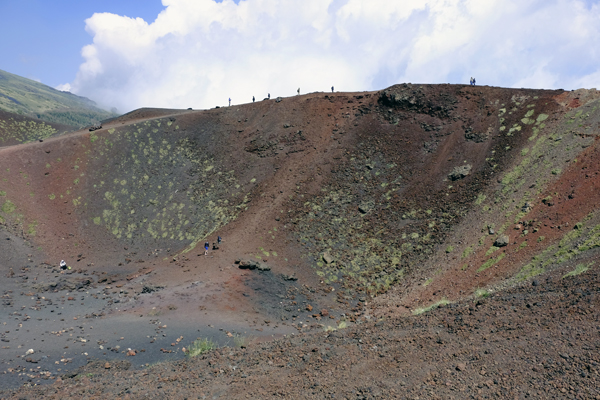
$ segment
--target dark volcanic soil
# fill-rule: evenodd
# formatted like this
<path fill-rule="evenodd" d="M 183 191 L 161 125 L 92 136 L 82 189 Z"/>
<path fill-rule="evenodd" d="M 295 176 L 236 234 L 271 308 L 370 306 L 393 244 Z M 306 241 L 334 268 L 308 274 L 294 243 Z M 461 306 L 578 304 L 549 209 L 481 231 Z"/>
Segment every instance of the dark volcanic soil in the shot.
<path fill-rule="evenodd" d="M 594 90 L 563 91 L 401 84 L 380 92 L 311 94 L 210 110 L 141 109 L 104 123 L 101 129 L 58 135 L 42 126 L 25 133 L 4 121 L 0 135 L 8 145 L 0 148 L 0 341 L 0 385 L 5 397 L 154 398 L 478 398 L 593 398 L 597 397 L 597 295 L 600 239 L 600 162 L 600 94 Z M 197 339 L 211 339 L 219 349 L 186 361 L 186 350 Z M 208 240 L 211 248 L 206 256 L 202 244 Z M 57 267 L 63 258 L 71 269 Z M 219 235 L 224 241 L 213 249 Z"/>
<path fill-rule="evenodd" d="M 298 398 L 374 399 L 378 398 L 439 399 L 494 398 L 498 399 L 555 398 L 600 399 L 600 340 L 599 336 L 600 276 L 597 269 L 578 276 L 562 278 L 562 272 L 549 275 L 526 286 L 504 291 L 490 296 L 449 305 L 419 316 L 383 319 L 332 332 L 309 334 L 249 346 L 244 349 L 225 347 L 194 359 L 160 364 L 138 371 L 126 371 L 128 364 L 107 365 L 103 362 L 93 362 L 46 387 L 25 388 L 7 398 L 33 399 L 42 397 L 59 399 L 106 398 L 182 398 Z"/>

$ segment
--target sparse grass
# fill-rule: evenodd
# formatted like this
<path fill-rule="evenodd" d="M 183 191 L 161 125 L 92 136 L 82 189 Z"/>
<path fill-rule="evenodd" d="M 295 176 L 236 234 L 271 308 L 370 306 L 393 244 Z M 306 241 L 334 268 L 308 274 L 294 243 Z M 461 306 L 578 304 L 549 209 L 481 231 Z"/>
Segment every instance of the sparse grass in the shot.
<path fill-rule="evenodd" d="M 477 197 L 475 201 L 476 206 L 477 205 L 481 205 L 486 198 L 486 195 L 481 193 L 477 196 Z"/>
<path fill-rule="evenodd" d="M 428 306 L 423 308 L 418 308 L 412 311 L 413 315 L 419 315 L 428 312 L 437 308 L 444 305 L 450 304 L 450 300 L 449 302 L 446 298 L 443 298 L 443 299 Z"/>
<path fill-rule="evenodd" d="M 477 272 L 481 272 L 495 264 L 502 260 L 506 255 L 506 253 L 502 253 L 496 259 L 492 258 L 485 262 L 477 271 Z"/>
<path fill-rule="evenodd" d="M 246 348 L 249 341 L 249 338 L 244 336 L 239 335 L 235 335 L 233 338 L 234 343 L 235 347 L 242 348 Z"/>
<path fill-rule="evenodd" d="M 161 315 L 161 311 L 158 309 L 154 307 L 149 311 L 147 315 L 152 317 Z"/>
<path fill-rule="evenodd" d="M 480 288 L 474 292 L 475 297 L 478 298 L 485 298 L 489 297 L 490 293 L 487 290 Z"/>
<path fill-rule="evenodd" d="M 469 246 L 463 251 L 462 256 L 462 258 L 466 258 L 473 254 L 473 248 L 470 246 Z"/>
<path fill-rule="evenodd" d="M 325 332 L 330 332 L 342 329 L 344 329 L 347 327 L 347 323 L 345 320 L 341 320 L 337 327 L 329 326 L 325 327 Z"/>
<path fill-rule="evenodd" d="M 488 250 L 485 255 L 488 256 L 495 252 L 495 251 L 499 250 L 499 247 L 494 246 L 492 245 Z"/>
<path fill-rule="evenodd" d="M 448 247 L 447 245 L 446 251 L 445 249 L 446 253 L 452 253 L 450 252 L 454 251 L 454 247 L 450 245 Z"/>
<path fill-rule="evenodd" d="M 142 366 L 145 368 L 152 368 L 156 366 L 164 364 L 164 363 L 168 361 L 156 361 L 152 363 L 147 363 Z"/>
<path fill-rule="evenodd" d="M 516 276 L 517 281 L 524 281 L 530 278 L 541 274 L 545 272 L 545 268 L 543 267 L 537 266 L 537 265 L 533 263 L 528 263 L 530 264 L 525 265 L 521 270 Z"/>
<path fill-rule="evenodd" d="M 187 356 L 191 358 L 191 357 L 195 357 L 202 354 L 212 350 L 217 347 L 215 343 L 209 339 L 206 338 L 202 339 L 197 339 L 188 347 Z"/>
<path fill-rule="evenodd" d="M 578 264 L 574 270 L 569 272 L 562 277 L 563 279 L 570 276 L 575 276 L 585 272 L 589 270 L 592 265 L 592 263 L 586 265 L 582 264 Z"/>
<path fill-rule="evenodd" d="M 1 211 L 6 214 L 10 214 L 14 212 L 16 209 L 16 205 L 9 200 L 7 200 L 2 206 Z"/>

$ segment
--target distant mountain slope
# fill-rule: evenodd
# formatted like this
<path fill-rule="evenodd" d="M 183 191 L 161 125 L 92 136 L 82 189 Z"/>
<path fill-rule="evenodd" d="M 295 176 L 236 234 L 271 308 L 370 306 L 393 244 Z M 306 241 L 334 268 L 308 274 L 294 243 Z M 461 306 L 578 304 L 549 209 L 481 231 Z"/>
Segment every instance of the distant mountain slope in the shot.
<path fill-rule="evenodd" d="M 31 80 L 0 70 L 0 110 L 28 116 L 46 121 L 73 126 L 78 128 L 94 124 L 117 115 L 97 107 L 95 103 L 89 99 L 66 92 L 59 91 L 41 83 Z"/>
<path fill-rule="evenodd" d="M 68 125 L 42 121 L 38 119 L 28 117 L 0 110 L 0 147 L 4 147 L 24 143 L 35 141 L 62 134 L 73 130 L 73 127 Z"/>

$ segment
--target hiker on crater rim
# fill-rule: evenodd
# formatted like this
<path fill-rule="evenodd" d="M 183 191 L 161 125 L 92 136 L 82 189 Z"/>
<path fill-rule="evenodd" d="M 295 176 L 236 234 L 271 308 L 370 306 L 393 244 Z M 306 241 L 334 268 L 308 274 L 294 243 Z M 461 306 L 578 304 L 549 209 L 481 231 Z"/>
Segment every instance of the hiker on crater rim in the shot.
<path fill-rule="evenodd" d="M 270 99 L 270 93 L 268 93 L 268 99 Z"/>
<path fill-rule="evenodd" d="M 217 242 L 219 244 L 221 244 L 222 240 L 223 239 L 219 236 L 218 235 Z"/>
<path fill-rule="evenodd" d="M 297 93 L 299 96 L 300 90 L 300 88 L 297 89 Z"/>
<path fill-rule="evenodd" d="M 331 88 L 332 94 L 334 91 L 334 86 L 332 86 Z"/>
<path fill-rule="evenodd" d="M 255 98 L 253 95 L 252 100 L 254 102 L 255 102 Z"/>
<path fill-rule="evenodd" d="M 210 245 L 208 241 L 206 242 L 205 243 L 205 256 L 209 255 L 208 254 L 209 247 Z"/>
<path fill-rule="evenodd" d="M 231 98 L 229 98 L 229 106 L 231 106 Z"/>

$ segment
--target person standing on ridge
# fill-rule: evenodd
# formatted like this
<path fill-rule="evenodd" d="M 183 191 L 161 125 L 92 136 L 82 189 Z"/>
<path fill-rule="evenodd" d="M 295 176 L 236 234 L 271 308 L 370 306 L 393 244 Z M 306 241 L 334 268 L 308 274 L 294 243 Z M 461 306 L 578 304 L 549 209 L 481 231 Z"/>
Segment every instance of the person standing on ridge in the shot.
<path fill-rule="evenodd" d="M 477 85 L 476 84 L 476 80 L 477 79 L 473 78 L 473 86 Z"/>
<path fill-rule="evenodd" d="M 229 98 L 229 106 L 231 106 L 231 98 Z"/>
<path fill-rule="evenodd" d="M 217 239 L 218 244 L 221 244 L 222 240 L 222 239 L 219 235 Z"/>
<path fill-rule="evenodd" d="M 300 88 L 297 89 L 297 93 L 299 96 L 300 90 Z"/>
<path fill-rule="evenodd" d="M 255 102 L 255 97 L 253 95 L 252 101 Z"/>
<path fill-rule="evenodd" d="M 209 246 L 210 246 L 209 242 L 205 242 L 205 256 L 209 255 L 208 254 Z"/>
<path fill-rule="evenodd" d="M 268 93 L 268 99 L 270 99 L 270 93 Z"/>
<path fill-rule="evenodd" d="M 332 94 L 334 91 L 334 86 L 332 86 L 331 88 Z"/>

